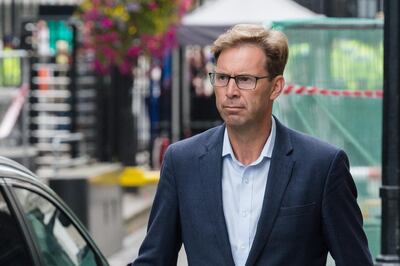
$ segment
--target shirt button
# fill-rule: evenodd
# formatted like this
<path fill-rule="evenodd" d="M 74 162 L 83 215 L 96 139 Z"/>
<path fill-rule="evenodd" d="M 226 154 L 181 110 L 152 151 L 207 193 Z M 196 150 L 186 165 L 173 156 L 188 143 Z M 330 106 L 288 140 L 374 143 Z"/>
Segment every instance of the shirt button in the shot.
<path fill-rule="evenodd" d="M 247 211 L 245 210 L 243 210 L 242 213 L 241 213 L 243 217 L 246 217 L 247 215 Z"/>
<path fill-rule="evenodd" d="M 240 250 L 244 250 L 245 249 L 245 245 L 243 244 L 241 245 L 240 246 Z"/>
<path fill-rule="evenodd" d="M 249 183 L 249 179 L 248 178 L 244 178 L 244 183 L 247 184 Z"/>

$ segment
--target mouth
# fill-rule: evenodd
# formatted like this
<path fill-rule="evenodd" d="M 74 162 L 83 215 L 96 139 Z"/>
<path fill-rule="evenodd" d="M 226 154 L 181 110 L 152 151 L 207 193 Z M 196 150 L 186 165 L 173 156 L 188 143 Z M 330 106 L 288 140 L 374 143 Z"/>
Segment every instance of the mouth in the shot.
<path fill-rule="evenodd" d="M 222 107 L 224 108 L 224 109 L 229 112 L 237 112 L 243 109 L 245 109 L 241 106 L 230 105 L 226 105 Z"/>

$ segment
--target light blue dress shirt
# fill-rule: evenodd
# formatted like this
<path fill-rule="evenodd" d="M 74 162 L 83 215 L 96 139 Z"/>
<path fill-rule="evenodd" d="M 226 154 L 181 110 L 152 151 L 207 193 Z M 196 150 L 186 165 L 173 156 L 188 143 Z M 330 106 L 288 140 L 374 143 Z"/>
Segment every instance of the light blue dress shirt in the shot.
<path fill-rule="evenodd" d="M 271 157 L 275 141 L 276 129 L 274 118 L 272 116 L 272 125 L 270 135 L 259 157 L 249 165 L 245 166 L 235 158 L 229 139 L 227 129 L 225 129 L 224 135 L 222 155 L 223 159 L 222 186 L 223 207 L 233 258 L 236 266 L 244 266 L 248 256 L 256 233 L 257 225 L 261 212 L 270 165 Z"/>

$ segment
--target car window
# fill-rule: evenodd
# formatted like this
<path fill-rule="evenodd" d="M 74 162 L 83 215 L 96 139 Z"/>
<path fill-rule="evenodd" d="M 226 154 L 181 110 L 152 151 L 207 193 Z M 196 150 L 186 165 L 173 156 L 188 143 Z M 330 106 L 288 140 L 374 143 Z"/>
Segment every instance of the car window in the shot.
<path fill-rule="evenodd" d="M 29 252 L 24 238 L 19 228 L 18 227 L 18 223 L 16 219 L 12 214 L 7 204 L 0 188 L 0 265 L 5 266 L 11 266 L 34 265 Z"/>
<path fill-rule="evenodd" d="M 69 218 L 58 208 L 51 202 L 39 194 L 28 189 L 15 187 L 15 192 L 21 204 L 25 214 L 36 236 L 39 248 L 44 258 L 44 265 L 71 266 L 79 265 L 86 266 L 97 265 L 96 261 L 95 254 L 89 245 Z"/>

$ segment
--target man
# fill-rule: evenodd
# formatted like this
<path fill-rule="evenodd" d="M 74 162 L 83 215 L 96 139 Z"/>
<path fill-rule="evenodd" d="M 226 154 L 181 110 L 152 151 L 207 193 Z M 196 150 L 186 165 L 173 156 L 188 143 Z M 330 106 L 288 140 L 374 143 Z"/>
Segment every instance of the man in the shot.
<path fill-rule="evenodd" d="M 272 103 L 281 93 L 284 86 L 283 73 L 288 54 L 287 38 L 280 32 L 253 25 L 237 25 L 217 39 L 212 48 L 216 60 L 215 71 L 209 75 L 215 91 L 217 108 L 225 124 L 170 146 L 164 160 L 159 184 L 150 217 L 147 235 L 140 249 L 138 258 L 132 265 L 176 265 L 178 251 L 184 243 L 189 265 L 265 265 L 270 266 L 305 265 L 325 265 L 328 251 L 332 254 L 337 265 L 373 265 L 366 238 L 362 228 L 362 216 L 356 201 L 357 191 L 349 171 L 348 159 L 344 152 L 330 145 L 287 128 L 272 116 Z"/>
<path fill-rule="evenodd" d="M 21 59 L 17 57 L 13 56 L 7 56 L 7 57 L 0 59 L 0 86 L 11 87 L 20 86 L 21 80 Z M 6 35 L 3 39 L 3 44 L 4 46 L 3 51 L 11 51 L 15 49 L 15 38 L 11 35 Z"/>

